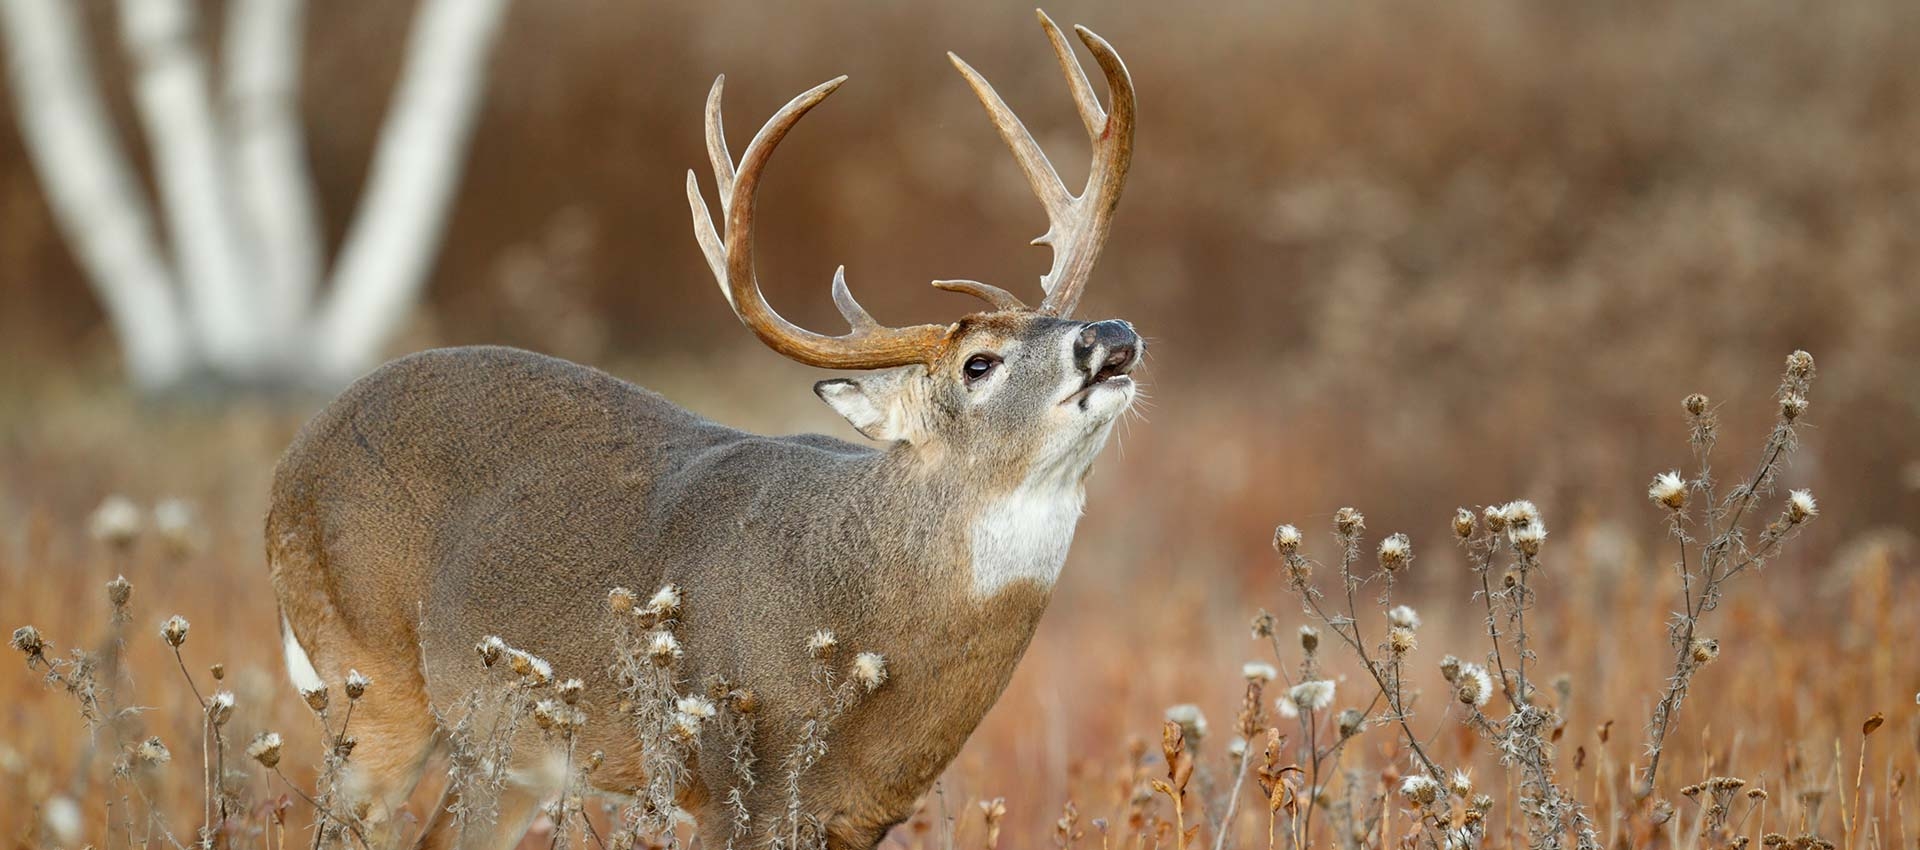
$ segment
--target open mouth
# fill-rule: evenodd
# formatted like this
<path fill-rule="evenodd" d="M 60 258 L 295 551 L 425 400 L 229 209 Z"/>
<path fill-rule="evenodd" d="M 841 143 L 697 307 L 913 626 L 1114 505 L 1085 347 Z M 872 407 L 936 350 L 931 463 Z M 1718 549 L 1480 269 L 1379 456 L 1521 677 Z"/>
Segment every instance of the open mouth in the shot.
<path fill-rule="evenodd" d="M 1094 392 L 1104 387 L 1123 390 L 1133 385 L 1134 381 L 1129 375 L 1118 372 L 1103 371 L 1086 379 L 1082 386 L 1070 394 L 1060 403 L 1061 405 L 1076 404 L 1082 411 L 1087 410 L 1087 401 Z"/>

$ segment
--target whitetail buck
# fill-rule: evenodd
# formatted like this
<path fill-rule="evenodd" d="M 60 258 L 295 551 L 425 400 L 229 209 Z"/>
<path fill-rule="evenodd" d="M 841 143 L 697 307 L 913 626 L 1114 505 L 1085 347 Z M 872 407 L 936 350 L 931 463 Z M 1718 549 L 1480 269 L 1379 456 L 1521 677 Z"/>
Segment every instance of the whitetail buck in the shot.
<path fill-rule="evenodd" d="M 376 681 L 356 708 L 350 788 L 376 827 L 407 799 L 437 738 L 435 716 L 484 683 L 472 647 L 489 634 L 550 660 L 559 675 L 585 678 L 588 714 L 578 749 L 606 754 L 590 780 L 611 792 L 645 785 L 641 750 L 610 674 L 609 588 L 677 585 L 684 597 L 682 670 L 691 688 L 713 674 L 755 689 L 763 765 L 793 746 L 796 720 L 818 702 L 803 644 L 816 628 L 832 629 L 847 649 L 884 652 L 892 678 L 840 720 L 801 797 L 834 848 L 869 848 L 908 814 L 1002 692 L 1042 613 L 1073 536 L 1090 464 L 1133 399 L 1142 343 L 1127 322 L 1070 319 L 1103 245 L 1130 165 L 1135 107 L 1129 74 L 1109 44 L 1083 27 L 1076 31 L 1103 70 L 1112 104 L 1103 107 L 1061 31 L 1040 15 L 1093 146 L 1093 165 L 1083 192 L 1071 194 L 1019 119 L 974 69 L 952 56 L 1046 208 L 1053 259 L 1037 309 L 986 283 L 945 280 L 934 285 L 984 298 L 990 308 L 946 325 L 883 328 L 855 302 L 837 273 L 832 295 L 853 331 L 832 337 L 797 328 L 768 307 L 752 262 L 756 188 L 777 143 L 842 81 L 816 86 L 777 111 L 734 164 L 723 140 L 718 80 L 706 103 L 707 138 L 725 225 L 717 232 L 691 172 L 687 183 L 697 238 L 733 310 L 771 349 L 810 366 L 867 372 L 817 383 L 815 392 L 879 449 L 817 435 L 764 437 L 709 422 L 650 392 L 581 365 L 516 350 L 483 347 L 430 351 L 393 362 L 359 381 L 303 429 L 278 466 L 265 530 L 291 670 L 302 686 L 338 682 L 353 667 Z M 706 848 L 727 847 L 730 766 L 720 756 L 695 763 L 680 803 L 698 818 Z M 508 789 L 487 845 L 512 847 L 550 786 Z M 777 777 L 768 777 L 745 796 L 756 824 L 772 821 L 787 802 Z M 429 825 L 429 844 L 449 833 Z"/>

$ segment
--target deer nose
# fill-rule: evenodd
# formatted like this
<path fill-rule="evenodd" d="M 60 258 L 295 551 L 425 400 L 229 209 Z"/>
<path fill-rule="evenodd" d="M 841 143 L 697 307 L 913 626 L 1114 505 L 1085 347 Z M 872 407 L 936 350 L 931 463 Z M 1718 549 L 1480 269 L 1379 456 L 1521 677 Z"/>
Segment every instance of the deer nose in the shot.
<path fill-rule="evenodd" d="M 1075 360 L 1094 382 L 1129 373 L 1137 362 L 1144 345 L 1130 324 L 1120 320 L 1106 320 L 1089 324 L 1082 328 L 1074 347 Z"/>

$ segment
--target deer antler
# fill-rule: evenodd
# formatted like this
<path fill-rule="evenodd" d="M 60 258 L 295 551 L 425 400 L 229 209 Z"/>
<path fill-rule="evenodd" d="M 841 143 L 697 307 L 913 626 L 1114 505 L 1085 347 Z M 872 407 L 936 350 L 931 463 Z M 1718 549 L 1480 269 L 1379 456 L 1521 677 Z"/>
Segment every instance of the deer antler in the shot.
<path fill-rule="evenodd" d="M 1038 312 L 1065 317 L 1075 308 L 1106 239 L 1131 164 L 1135 111 L 1135 94 L 1129 74 L 1119 56 L 1105 40 L 1081 25 L 1074 30 L 1102 68 L 1111 97 L 1111 111 L 1102 107 L 1072 49 L 1054 22 L 1041 10 L 1036 14 L 1053 48 L 1093 146 L 1093 161 L 1086 185 L 1078 196 L 1070 194 L 1053 166 L 1018 117 L 979 73 L 953 53 L 948 56 L 976 94 L 1046 210 L 1050 229 L 1032 244 L 1049 246 L 1053 252 L 1052 268 L 1040 279 L 1046 296 Z"/>
<path fill-rule="evenodd" d="M 935 324 L 893 328 L 878 324 L 853 298 L 845 282 L 844 265 L 835 273 L 832 291 L 834 302 L 852 328 L 846 336 L 826 336 L 797 327 L 773 310 L 760 291 L 753 266 L 753 224 L 757 186 L 772 151 L 801 118 L 847 79 L 838 77 L 799 95 L 776 112 L 756 134 L 736 165 L 727 148 L 721 115 L 724 75 L 711 88 L 705 111 L 706 143 L 720 200 L 726 233 L 717 232 L 693 171 L 688 172 L 687 189 L 696 237 L 720 288 L 740 319 L 774 350 L 808 365 L 840 369 L 869 369 L 930 362 L 944 346 L 949 328 Z M 1123 63 L 1107 42 L 1083 27 L 1074 28 L 1104 71 L 1112 101 L 1111 112 L 1102 107 L 1071 48 L 1051 19 L 1041 12 L 1038 17 L 1053 47 L 1095 151 L 1087 184 L 1077 197 L 1069 192 L 1031 135 L 982 76 L 954 54 L 948 55 L 976 93 L 1046 209 L 1050 229 L 1033 242 L 1053 248 L 1053 265 L 1041 280 L 1046 296 L 1038 312 L 1064 318 L 1072 313 L 1106 238 L 1131 160 L 1135 103 L 1132 82 Z M 998 287 L 971 280 L 934 281 L 938 288 L 975 295 L 1001 311 L 1029 311 L 1021 299 Z"/>
<path fill-rule="evenodd" d="M 815 333 L 794 325 L 771 308 L 760 291 L 753 265 L 753 225 L 758 184 L 774 149 L 804 114 L 825 99 L 847 78 L 838 77 L 803 93 L 778 110 L 754 137 L 736 165 L 730 157 L 724 136 L 720 109 L 725 76 L 715 80 L 706 105 L 706 139 L 726 227 L 725 239 L 717 232 L 692 170 L 688 172 L 687 189 L 697 239 L 723 293 L 741 320 L 775 351 L 808 365 L 837 369 L 872 369 L 931 362 L 943 346 L 950 328 L 934 324 L 894 328 L 881 325 L 856 302 L 847 286 L 843 266 L 836 271 L 831 288 L 834 302 L 851 327 L 849 334 L 836 337 Z M 990 286 L 969 282 L 946 282 L 945 288 L 980 295 L 1001 310 L 1019 301 Z"/>

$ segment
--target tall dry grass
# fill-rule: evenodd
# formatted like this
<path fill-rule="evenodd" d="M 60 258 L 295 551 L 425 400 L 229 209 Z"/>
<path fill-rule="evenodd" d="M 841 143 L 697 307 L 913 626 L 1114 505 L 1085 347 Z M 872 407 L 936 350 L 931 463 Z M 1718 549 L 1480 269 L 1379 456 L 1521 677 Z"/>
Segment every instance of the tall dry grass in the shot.
<path fill-rule="evenodd" d="M 1399 534 L 1368 536 L 1380 523 L 1345 509 L 1276 535 L 1281 555 L 1242 565 L 1195 537 L 1192 556 L 1168 568 L 1113 556 L 1140 535 L 1096 503 L 1055 606 L 1007 695 L 920 810 L 888 840 L 912 847 L 1406 846 L 1741 847 L 1777 834 L 1797 846 L 1914 847 L 1904 786 L 1920 769 L 1920 720 L 1907 644 L 1920 629 L 1911 538 L 1880 533 L 1774 551 L 1789 534 L 1836 519 L 1828 492 L 1810 508 L 1769 483 L 1808 421 L 1808 387 L 1792 374 L 1771 403 L 1668 406 L 1680 490 L 1657 478 L 1635 515 L 1560 520 L 1556 503 L 1505 502 L 1458 517 L 1443 503 Z M 224 815 L 233 845 L 311 841 L 316 818 L 342 843 L 357 844 L 355 816 L 327 796 L 343 738 L 351 738 L 351 691 L 336 689 L 324 724 L 280 672 L 272 598 L 256 554 L 259 476 L 294 422 L 270 411 L 150 421 L 114 416 L 110 396 L 43 407 L 38 428 L 64 428 L 91 459 L 38 440 L 42 458 L 16 453 L 3 495 L 9 530 L 0 569 L 0 623 L 34 623 L 43 661 L 0 677 L 6 724 L 0 747 L 0 832 L 21 848 L 189 844 Z M 533 843 L 617 844 L 664 824 L 570 791 L 536 826 Z M 564 681 L 512 698 L 524 722 L 554 730 L 546 744 L 566 750 Z M 1707 417 L 1775 422 L 1756 456 L 1735 467 L 1737 440 L 1697 457 L 1718 431 Z M 649 664 L 634 667 L 635 697 L 653 693 L 669 736 L 690 684 L 648 678 Z M 758 755 L 761 781 L 805 781 L 805 752 Z M 401 833 L 426 821 L 442 790 L 429 782 L 408 806 Z M 659 620 L 635 625 L 634 646 L 650 645 Z M 787 844 L 804 844 L 805 813 L 795 813 Z M 1644 787 L 1660 740 L 1657 781 Z M 829 714 L 817 745 L 832 746 Z M 478 735 L 468 753 L 501 739 Z M 1773 562 L 1748 576 L 1757 553 Z M 1160 493 L 1127 497 L 1164 506 Z M 98 660 L 77 667 L 73 648 Z"/>

